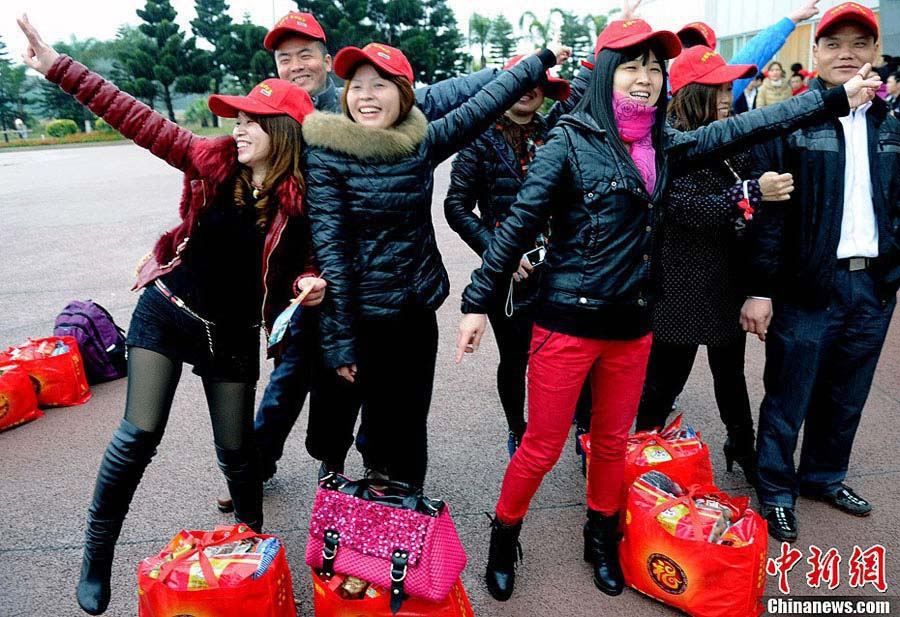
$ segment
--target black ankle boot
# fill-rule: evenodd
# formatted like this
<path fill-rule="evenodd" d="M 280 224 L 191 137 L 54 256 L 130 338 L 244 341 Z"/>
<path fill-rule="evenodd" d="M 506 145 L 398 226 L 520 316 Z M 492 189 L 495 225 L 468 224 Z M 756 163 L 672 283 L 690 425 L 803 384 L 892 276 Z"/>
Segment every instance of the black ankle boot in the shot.
<path fill-rule="evenodd" d="M 515 581 L 515 566 L 522 556 L 522 550 L 519 541 L 519 537 L 522 526 L 522 520 L 514 525 L 505 525 L 496 516 L 492 519 L 490 544 L 488 562 L 485 576 L 488 589 L 493 598 L 499 601 L 507 601 L 513 593 Z"/>
<path fill-rule="evenodd" d="M 727 426 L 728 435 L 723 447 L 723 451 L 726 459 L 726 468 L 730 473 L 733 469 L 733 463 L 738 462 L 748 483 L 755 487 L 757 483 L 756 452 L 754 446 L 755 437 L 752 425 L 747 426 Z"/>
<path fill-rule="evenodd" d="M 99 615 L 105 612 L 110 600 L 110 579 L 115 546 L 131 501 L 145 469 L 154 454 L 161 436 L 144 431 L 123 419 L 108 446 L 100 465 L 92 503 L 89 509 L 81 574 L 76 593 L 79 606 L 90 615 Z"/>
<path fill-rule="evenodd" d="M 618 552 L 619 535 L 618 531 L 619 513 L 604 517 L 600 512 L 588 509 L 588 519 L 584 526 L 584 560 L 592 564 L 594 585 L 601 591 L 611 596 L 616 596 L 622 593 L 624 586 L 624 580 L 619 561 Z"/>
<path fill-rule="evenodd" d="M 263 522 L 262 497 L 262 482 L 257 465 L 257 460 L 253 448 L 246 448 L 234 450 L 225 449 L 215 446 L 220 469 L 224 475 L 232 499 L 235 519 L 236 523 L 244 523 L 256 532 L 261 533 Z"/>

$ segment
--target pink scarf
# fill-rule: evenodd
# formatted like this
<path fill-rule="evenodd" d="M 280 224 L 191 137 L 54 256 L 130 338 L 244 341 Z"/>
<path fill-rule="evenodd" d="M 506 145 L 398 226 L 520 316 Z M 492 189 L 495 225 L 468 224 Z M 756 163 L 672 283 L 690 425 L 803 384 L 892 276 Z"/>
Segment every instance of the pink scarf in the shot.
<path fill-rule="evenodd" d="M 656 168 L 655 150 L 652 143 L 651 132 L 655 121 L 656 107 L 642 104 L 614 91 L 613 96 L 613 105 L 615 120 L 619 130 L 620 137 L 629 147 L 631 156 L 645 183 L 648 193 L 653 194 L 657 177 Z"/>

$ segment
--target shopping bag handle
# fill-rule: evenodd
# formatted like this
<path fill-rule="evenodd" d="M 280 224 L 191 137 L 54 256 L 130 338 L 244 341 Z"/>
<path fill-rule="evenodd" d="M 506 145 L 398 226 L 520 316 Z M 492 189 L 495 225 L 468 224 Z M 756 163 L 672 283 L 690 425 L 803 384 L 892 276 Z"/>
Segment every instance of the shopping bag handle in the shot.
<path fill-rule="evenodd" d="M 654 444 L 660 446 L 670 455 L 673 460 L 677 457 L 671 444 L 657 433 L 649 433 L 645 435 L 638 433 L 629 437 L 629 443 L 638 445 L 627 454 L 627 462 L 629 465 L 634 464 L 643 451 L 645 447 Z"/>
<path fill-rule="evenodd" d="M 215 589 L 219 588 L 219 583 L 208 557 L 204 554 L 204 549 L 211 547 L 252 538 L 259 535 L 244 524 L 234 525 L 233 532 L 217 538 L 217 531 L 207 532 L 199 537 L 188 531 L 188 535 L 195 539 L 191 549 L 170 560 L 163 563 L 160 568 L 159 582 L 165 582 L 171 575 L 177 566 L 191 557 L 197 555 L 199 564 L 208 588 Z"/>
<path fill-rule="evenodd" d="M 702 527 L 699 522 L 699 512 L 694 501 L 695 495 L 699 493 L 704 494 L 721 493 L 718 488 L 713 485 L 692 485 L 684 495 L 666 501 L 650 510 L 650 516 L 655 519 L 660 513 L 679 504 L 683 504 L 689 509 L 691 516 L 692 530 L 697 541 L 705 542 L 709 539 L 703 535 Z"/>

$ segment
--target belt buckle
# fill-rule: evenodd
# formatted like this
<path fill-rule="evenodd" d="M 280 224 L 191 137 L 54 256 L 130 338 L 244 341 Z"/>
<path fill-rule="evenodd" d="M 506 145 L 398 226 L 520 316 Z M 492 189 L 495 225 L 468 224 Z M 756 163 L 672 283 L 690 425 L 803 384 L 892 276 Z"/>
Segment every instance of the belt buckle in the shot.
<path fill-rule="evenodd" d="M 867 258 L 863 257 L 850 257 L 849 260 L 848 270 L 851 272 L 867 269 Z"/>

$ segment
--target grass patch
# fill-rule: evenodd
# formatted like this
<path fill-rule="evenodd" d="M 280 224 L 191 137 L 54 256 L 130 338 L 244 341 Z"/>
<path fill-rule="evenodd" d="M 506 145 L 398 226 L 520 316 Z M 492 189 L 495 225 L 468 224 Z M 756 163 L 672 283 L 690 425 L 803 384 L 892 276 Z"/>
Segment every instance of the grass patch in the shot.
<path fill-rule="evenodd" d="M 126 141 L 117 131 L 100 130 L 87 133 L 78 133 L 59 138 L 52 137 L 21 139 L 12 139 L 8 142 L 0 138 L 0 149 L 23 147 L 42 147 L 71 144 Z M 205 128 L 197 126 L 184 126 L 199 136 L 216 136 L 230 134 L 230 127 L 225 126 L 217 128 L 209 127 Z"/>

